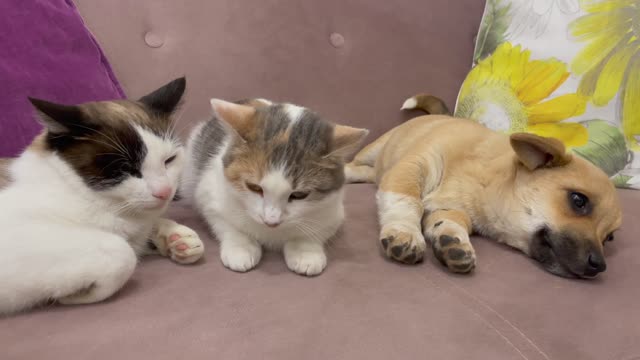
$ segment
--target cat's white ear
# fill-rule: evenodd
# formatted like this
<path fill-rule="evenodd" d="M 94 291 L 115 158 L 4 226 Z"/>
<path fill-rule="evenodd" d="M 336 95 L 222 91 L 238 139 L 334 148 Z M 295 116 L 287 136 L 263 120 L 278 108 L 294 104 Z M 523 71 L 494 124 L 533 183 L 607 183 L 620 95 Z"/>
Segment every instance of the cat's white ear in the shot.
<path fill-rule="evenodd" d="M 210 101 L 211 106 L 215 116 L 237 134 L 244 139 L 249 134 L 253 127 L 253 117 L 256 111 L 254 107 L 234 103 L 219 99 L 212 98 Z"/>
<path fill-rule="evenodd" d="M 336 125 L 334 128 L 333 140 L 332 145 L 332 149 L 329 155 L 334 156 L 339 156 L 346 160 L 358 150 L 364 139 L 369 133 L 370 130 L 341 125 Z"/>

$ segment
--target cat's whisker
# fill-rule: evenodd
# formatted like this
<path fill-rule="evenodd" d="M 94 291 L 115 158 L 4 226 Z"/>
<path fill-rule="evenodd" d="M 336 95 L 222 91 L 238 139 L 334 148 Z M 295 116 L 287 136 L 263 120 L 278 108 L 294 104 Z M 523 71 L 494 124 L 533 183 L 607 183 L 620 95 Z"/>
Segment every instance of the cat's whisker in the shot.
<path fill-rule="evenodd" d="M 123 156 L 122 158 L 118 158 L 112 161 L 102 169 L 106 170 L 113 165 L 117 164 L 117 163 L 125 161 L 126 163 L 126 160 Z"/>
<path fill-rule="evenodd" d="M 129 151 L 129 148 L 123 144 L 121 140 L 116 134 L 113 134 L 113 130 L 112 129 L 112 134 L 114 135 L 112 141 L 114 141 L 124 152 L 130 159 L 131 157 L 131 155 Z"/>
<path fill-rule="evenodd" d="M 114 147 L 114 149 L 124 152 L 126 152 L 126 148 L 118 141 L 120 140 L 116 140 L 117 136 L 110 136 L 103 132 L 93 128 L 88 127 L 78 124 L 74 125 L 76 126 L 94 132 L 101 135 L 111 143 L 111 145 L 109 145 L 103 142 L 104 145 L 106 145 Z"/>
<path fill-rule="evenodd" d="M 178 139 L 178 141 L 182 141 L 181 140 L 185 134 L 184 133 L 187 127 L 187 124 L 181 121 L 183 115 L 185 114 L 186 110 L 185 108 L 180 108 L 177 114 L 173 116 L 170 126 L 168 130 L 165 134 L 165 139 Z M 177 137 L 175 136 L 177 132 Z"/>
<path fill-rule="evenodd" d="M 294 222 L 294 226 L 301 231 L 305 233 L 305 235 L 311 238 L 312 240 L 316 241 L 316 240 L 320 239 L 321 232 L 317 229 L 309 225 L 305 224 L 303 220 L 298 220 L 300 221 Z"/>
<path fill-rule="evenodd" d="M 118 207 L 113 209 L 113 212 L 118 215 L 126 213 L 130 206 L 130 205 L 126 203 Z"/>
<path fill-rule="evenodd" d="M 110 155 L 123 156 L 123 154 L 121 153 L 116 153 L 108 152 L 106 153 L 97 153 L 96 156 L 106 155 Z"/>
<path fill-rule="evenodd" d="M 322 240 L 319 235 L 310 230 L 303 227 L 300 227 L 298 224 L 298 230 L 302 231 L 308 238 L 308 240 L 315 242 Z"/>
<path fill-rule="evenodd" d="M 302 221 L 308 224 L 316 225 L 320 226 L 324 226 L 325 224 L 324 222 L 315 220 L 310 218 L 299 219 Z"/>
<path fill-rule="evenodd" d="M 180 116 L 175 117 L 173 120 L 170 124 L 170 126 L 165 134 L 165 139 L 173 139 L 175 134 L 175 131 L 177 127 Z"/>
<path fill-rule="evenodd" d="M 303 224 L 311 226 L 316 225 L 320 227 L 326 224 L 320 221 L 316 221 L 312 219 L 307 218 L 303 218 L 301 219 L 297 219 L 296 221 Z"/>
<path fill-rule="evenodd" d="M 181 108 L 174 122 L 174 131 L 177 130 L 177 131 L 178 136 L 182 137 L 185 133 L 189 126 L 190 125 L 186 122 L 181 121 L 183 116 L 186 112 L 186 108 Z"/>
<path fill-rule="evenodd" d="M 140 212 L 138 208 L 133 204 L 127 202 L 123 204 L 123 205 L 113 211 L 117 214 L 124 215 L 135 215 L 139 213 Z"/>
<path fill-rule="evenodd" d="M 126 151 L 112 144 L 96 139 L 92 138 L 84 137 L 83 140 L 89 141 L 104 145 L 113 149 L 121 152 L 124 154 L 129 154 Z"/>

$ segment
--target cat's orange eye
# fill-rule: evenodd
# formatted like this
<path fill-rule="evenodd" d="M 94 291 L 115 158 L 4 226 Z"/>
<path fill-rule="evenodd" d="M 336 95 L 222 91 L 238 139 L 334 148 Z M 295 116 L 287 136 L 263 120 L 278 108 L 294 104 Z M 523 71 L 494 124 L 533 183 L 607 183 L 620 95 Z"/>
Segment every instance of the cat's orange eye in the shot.
<path fill-rule="evenodd" d="M 246 185 L 246 186 L 249 190 L 262 196 L 263 192 L 263 190 L 259 185 L 247 182 Z"/>
<path fill-rule="evenodd" d="M 296 191 L 298 192 L 293 192 L 289 197 L 289 201 L 297 200 L 301 200 L 306 198 L 309 194 L 308 192 Z"/>

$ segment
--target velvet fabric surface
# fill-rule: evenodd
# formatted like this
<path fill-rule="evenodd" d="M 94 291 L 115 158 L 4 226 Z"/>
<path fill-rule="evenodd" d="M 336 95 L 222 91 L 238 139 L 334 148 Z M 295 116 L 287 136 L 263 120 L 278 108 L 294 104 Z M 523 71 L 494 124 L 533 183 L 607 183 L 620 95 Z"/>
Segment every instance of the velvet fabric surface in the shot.
<path fill-rule="evenodd" d="M 60 0 L 2 0 L 0 7 L 0 157 L 13 156 L 18 155 L 42 128 L 34 119 L 34 110 L 26 97 L 34 97 L 67 104 L 98 100 L 122 98 L 124 94 L 111 70 L 110 66 L 100 48 L 84 23 L 74 4 L 70 1 Z"/>

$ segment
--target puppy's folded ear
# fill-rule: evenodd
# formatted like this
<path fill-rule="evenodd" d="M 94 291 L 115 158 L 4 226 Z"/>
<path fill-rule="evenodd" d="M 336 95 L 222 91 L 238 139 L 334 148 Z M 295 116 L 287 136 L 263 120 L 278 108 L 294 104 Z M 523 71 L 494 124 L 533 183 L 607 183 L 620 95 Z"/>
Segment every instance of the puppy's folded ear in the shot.
<path fill-rule="evenodd" d="M 565 165 L 570 162 L 572 158 L 571 154 L 567 154 L 564 144 L 558 140 L 553 138 L 548 138 L 528 133 L 515 133 L 510 136 L 510 143 L 519 161 L 530 170 L 533 170 L 544 167 L 552 167 Z"/>

